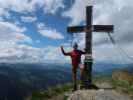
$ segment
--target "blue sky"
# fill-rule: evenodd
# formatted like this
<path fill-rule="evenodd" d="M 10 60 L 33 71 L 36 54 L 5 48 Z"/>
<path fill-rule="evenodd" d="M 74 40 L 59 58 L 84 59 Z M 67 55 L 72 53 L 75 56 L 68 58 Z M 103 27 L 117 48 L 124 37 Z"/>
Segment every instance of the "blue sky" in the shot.
<path fill-rule="evenodd" d="M 69 9 L 70 5 L 69 4 L 70 1 L 69 0 L 66 2 L 63 1 L 63 2 L 65 6 L 64 10 L 62 7 L 62 9 L 58 9 L 58 11 L 54 12 L 54 14 L 53 15 L 50 11 L 46 13 L 45 13 L 42 7 L 39 8 L 39 7 L 35 10 L 37 11 L 25 13 L 24 14 L 22 13 L 11 11 L 10 12 L 10 16 L 9 18 L 5 18 L 3 19 L 9 22 L 13 22 L 12 23 L 18 22 L 21 27 L 25 27 L 26 29 L 26 31 L 22 33 L 29 37 L 34 41 L 30 44 L 28 45 L 31 45 L 35 47 L 42 47 L 50 45 L 58 46 L 62 43 L 64 42 L 68 42 L 66 38 L 64 37 L 67 37 L 66 28 L 70 20 L 66 18 L 63 18 L 61 14 L 62 14 L 63 11 Z M 36 34 L 38 33 L 38 29 L 37 28 L 39 24 L 43 24 L 45 25 L 44 27 L 49 27 L 52 31 L 52 29 L 58 31 L 58 35 L 59 34 L 63 37 L 58 37 L 53 40 L 54 34 L 53 32 L 53 37 L 51 36 L 52 37 L 43 36 L 40 34 Z M 52 9 L 53 8 L 49 9 L 52 10 Z M 41 27 L 43 28 L 43 26 Z"/>
<path fill-rule="evenodd" d="M 132 34 L 133 30 L 131 26 L 132 26 L 133 22 L 132 20 L 133 16 L 132 12 L 133 8 L 132 4 L 133 2 L 132 0 L 126 0 L 128 1 L 122 0 L 92 0 L 94 1 L 88 0 L 0 0 L 0 52 L 0 62 L 24 62 L 28 63 L 43 62 L 50 62 L 54 61 L 59 62 L 70 62 L 70 57 L 65 57 L 61 54 L 59 46 L 63 44 L 66 50 L 67 51 L 71 50 L 71 43 L 72 37 L 66 31 L 67 26 L 76 25 L 81 25 L 85 23 L 85 6 L 94 4 L 93 11 L 93 24 L 111 24 L 115 25 L 115 31 L 113 35 L 118 45 L 123 48 L 125 52 L 132 57 L 133 56 L 132 51 L 132 43 L 133 43 L 132 39 L 133 35 Z M 93 33 L 93 56 L 95 61 L 110 62 L 114 62 L 121 61 L 124 56 L 120 55 L 120 53 L 116 51 L 115 46 L 111 45 L 108 37 L 104 32 L 102 35 L 97 33 Z M 81 33 L 81 34 L 74 35 L 73 41 L 78 42 L 81 49 L 84 49 L 84 38 L 85 34 Z M 125 63 L 130 63 L 129 59 L 126 59 Z"/>

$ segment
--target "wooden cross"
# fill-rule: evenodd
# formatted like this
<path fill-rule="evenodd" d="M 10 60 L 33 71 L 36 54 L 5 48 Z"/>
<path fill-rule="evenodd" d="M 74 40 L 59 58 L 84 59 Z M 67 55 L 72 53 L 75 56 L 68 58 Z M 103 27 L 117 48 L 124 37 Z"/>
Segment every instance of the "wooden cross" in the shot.
<path fill-rule="evenodd" d="M 89 55 L 92 55 L 92 32 L 104 32 L 113 33 L 114 27 L 113 25 L 92 25 L 92 13 L 93 7 L 91 6 L 87 6 L 86 9 L 86 26 L 75 26 L 69 27 L 67 28 L 67 32 L 72 33 L 86 32 L 86 36 L 85 39 L 86 37 L 85 46 L 86 46 L 85 51 L 86 51 L 85 60 L 84 62 L 85 66 L 84 77 L 83 84 L 85 87 L 86 88 L 90 88 L 90 87 L 92 84 L 92 70 L 93 60 L 92 56 L 90 57 Z"/>

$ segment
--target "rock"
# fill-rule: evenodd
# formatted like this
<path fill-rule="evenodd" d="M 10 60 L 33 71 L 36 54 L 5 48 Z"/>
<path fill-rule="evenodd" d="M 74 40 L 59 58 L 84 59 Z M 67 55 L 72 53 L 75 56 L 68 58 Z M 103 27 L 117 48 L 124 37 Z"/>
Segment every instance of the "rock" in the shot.
<path fill-rule="evenodd" d="M 100 83 L 96 83 L 96 86 L 101 88 L 104 89 L 113 89 L 113 87 L 111 83 L 107 82 L 102 82 Z"/>
<path fill-rule="evenodd" d="M 79 90 L 75 92 L 69 96 L 68 100 L 131 100 L 131 98 L 124 94 L 117 93 L 115 90 L 108 90 L 100 89 L 98 90 Z"/>

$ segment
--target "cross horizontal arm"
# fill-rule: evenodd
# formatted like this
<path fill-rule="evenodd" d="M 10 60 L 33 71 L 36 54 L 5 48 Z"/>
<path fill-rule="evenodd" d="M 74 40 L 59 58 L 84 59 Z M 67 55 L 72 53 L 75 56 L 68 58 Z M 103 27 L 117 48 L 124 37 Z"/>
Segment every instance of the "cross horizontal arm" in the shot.
<path fill-rule="evenodd" d="M 112 25 L 93 25 L 93 32 L 106 32 L 113 33 L 114 29 L 114 26 Z"/>
<path fill-rule="evenodd" d="M 114 26 L 112 25 L 92 25 L 92 32 L 106 32 L 113 33 L 114 29 Z M 86 32 L 85 29 L 85 28 L 90 30 L 90 27 L 84 26 L 72 26 L 74 27 L 69 27 L 67 28 L 67 32 L 71 33 L 75 33 Z"/>
<path fill-rule="evenodd" d="M 85 26 L 71 26 L 73 27 L 68 27 L 67 30 L 67 32 L 71 33 L 75 33 L 84 32 L 84 30 Z"/>

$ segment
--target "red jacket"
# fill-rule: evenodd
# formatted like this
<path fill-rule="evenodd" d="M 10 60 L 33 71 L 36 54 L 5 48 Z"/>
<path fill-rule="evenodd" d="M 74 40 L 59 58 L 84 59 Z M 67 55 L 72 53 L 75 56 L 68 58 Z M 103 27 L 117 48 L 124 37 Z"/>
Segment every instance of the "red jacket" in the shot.
<path fill-rule="evenodd" d="M 62 53 L 66 56 L 70 56 L 71 58 L 73 67 L 78 67 L 80 62 L 81 62 L 81 55 L 86 53 L 80 50 L 74 50 L 70 52 L 66 53 L 62 47 L 61 49 Z"/>

